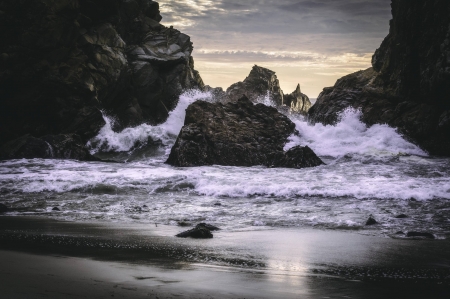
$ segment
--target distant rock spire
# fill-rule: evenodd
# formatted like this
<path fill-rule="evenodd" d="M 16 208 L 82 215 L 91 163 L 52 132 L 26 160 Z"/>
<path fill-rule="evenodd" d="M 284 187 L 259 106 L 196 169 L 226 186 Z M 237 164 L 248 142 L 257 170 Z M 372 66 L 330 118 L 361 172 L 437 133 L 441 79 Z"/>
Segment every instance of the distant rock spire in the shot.
<path fill-rule="evenodd" d="M 300 84 L 298 84 L 296 89 L 295 92 L 299 94 L 301 93 L 301 89 Z"/>

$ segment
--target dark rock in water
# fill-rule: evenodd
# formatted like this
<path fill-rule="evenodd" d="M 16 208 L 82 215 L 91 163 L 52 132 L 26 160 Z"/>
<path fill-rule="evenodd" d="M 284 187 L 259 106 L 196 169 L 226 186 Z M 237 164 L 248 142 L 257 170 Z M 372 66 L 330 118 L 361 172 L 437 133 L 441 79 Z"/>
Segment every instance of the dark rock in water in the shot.
<path fill-rule="evenodd" d="M 185 124 L 181 131 L 166 163 L 171 165 L 184 167 L 208 165 L 248 166 L 263 165 L 271 167 L 283 167 L 296 168 L 316 166 L 324 163 L 308 148 L 294 148 L 285 153 L 283 149 L 289 136 L 295 133 L 295 124 L 287 117 L 281 114 L 274 108 L 259 104 L 254 105 L 249 99 L 244 96 L 235 102 L 230 102 L 226 104 L 198 101 L 190 105 L 186 111 Z"/>
<path fill-rule="evenodd" d="M 406 234 L 402 231 L 398 231 L 394 234 L 399 235 L 403 235 Z"/>
<path fill-rule="evenodd" d="M 404 214 L 400 214 L 398 215 L 394 218 L 401 219 L 408 218 L 408 216 Z"/>
<path fill-rule="evenodd" d="M 195 227 L 200 228 L 198 227 L 205 228 L 211 231 L 216 231 L 221 229 L 217 227 L 209 224 L 204 223 L 200 223 Z"/>
<path fill-rule="evenodd" d="M 8 211 L 8 209 L 6 205 L 0 203 L 0 213 L 4 213 Z"/>
<path fill-rule="evenodd" d="M 49 135 L 39 138 L 28 135 L 23 136 L 7 143 L 0 147 L 0 159 L 38 158 L 73 159 L 88 161 L 96 161 L 100 160 L 91 155 L 78 135 L 72 134 L 62 134 L 58 135 Z"/>
<path fill-rule="evenodd" d="M 61 211 L 60 208 L 56 207 L 54 207 L 53 206 L 52 211 Z"/>
<path fill-rule="evenodd" d="M 311 107 L 311 103 L 308 96 L 307 96 L 301 92 L 300 84 L 299 83 L 296 89 L 293 93 L 285 95 L 284 96 L 283 104 L 289 107 L 290 107 L 290 111 L 296 113 L 306 115 Z"/>
<path fill-rule="evenodd" d="M 411 231 L 406 234 L 407 237 L 421 237 L 429 239 L 435 239 L 435 236 L 433 234 L 425 232 L 419 232 Z"/>
<path fill-rule="evenodd" d="M 369 217 L 368 220 L 367 220 L 365 225 L 367 226 L 372 225 L 378 224 L 378 223 L 373 217 Z"/>
<path fill-rule="evenodd" d="M 393 18 L 391 22 L 390 32 L 372 58 L 372 68 L 354 73 L 339 79 L 333 87 L 325 88 L 309 112 L 310 121 L 333 125 L 338 119 L 338 114 L 348 107 L 358 108 L 362 111 L 362 120 L 369 125 L 380 123 L 396 127 L 404 135 L 432 154 L 450 156 L 450 0 L 422 1 L 396 0 L 391 3 Z"/>
<path fill-rule="evenodd" d="M 230 101 L 235 101 L 239 99 L 244 95 L 253 102 L 256 102 L 258 98 L 263 97 L 267 95 L 273 100 L 276 105 L 281 106 L 283 103 L 283 92 L 281 88 L 275 72 L 265 68 L 255 65 L 252 69 L 249 75 L 243 82 L 239 82 L 232 85 L 227 89 L 226 93 Z"/>
<path fill-rule="evenodd" d="M 176 106 L 180 93 L 185 89 L 197 88 L 203 89 L 204 85 L 198 72 L 194 70 L 194 62 L 191 55 L 193 48 L 190 37 L 173 28 L 168 28 L 160 24 L 161 17 L 158 3 L 150 0 L 96 0 L 84 1 L 62 0 L 55 1 L 39 0 L 30 1 L 2 0 L 0 4 L 1 17 L 0 70 L 0 145 L 28 134 L 41 139 L 45 136 L 59 136 L 63 134 L 78 134 L 83 144 L 96 135 L 105 122 L 100 111 L 105 111 L 116 118 L 115 129 L 147 123 L 156 124 L 165 121 L 169 111 Z M 27 140 L 39 149 L 37 155 L 46 156 L 43 140 Z"/>
<path fill-rule="evenodd" d="M 214 206 L 221 206 L 223 205 L 219 202 L 215 203 L 214 202 Z"/>
<path fill-rule="evenodd" d="M 177 234 L 176 237 L 184 238 L 188 238 L 188 237 L 196 239 L 204 239 L 213 238 L 213 235 L 210 230 L 200 226 L 196 226 L 196 227 L 190 230 Z"/>
<path fill-rule="evenodd" d="M 178 223 L 177 221 L 177 225 L 181 227 L 187 227 L 192 226 L 192 224 L 188 222 L 183 221 L 179 221 Z"/>

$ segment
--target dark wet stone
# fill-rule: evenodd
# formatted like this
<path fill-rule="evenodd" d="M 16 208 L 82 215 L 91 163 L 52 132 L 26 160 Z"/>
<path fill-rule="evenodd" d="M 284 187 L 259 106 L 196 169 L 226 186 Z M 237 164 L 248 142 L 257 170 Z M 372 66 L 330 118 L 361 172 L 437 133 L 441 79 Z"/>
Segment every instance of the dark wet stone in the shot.
<path fill-rule="evenodd" d="M 400 214 L 396 216 L 395 217 L 395 218 L 400 219 L 408 218 L 409 217 L 405 214 Z"/>
<path fill-rule="evenodd" d="M 207 229 L 203 227 L 196 226 L 196 227 L 190 230 L 177 234 L 176 237 L 184 238 L 188 238 L 188 237 L 196 239 L 204 239 L 213 238 L 213 235 L 210 230 Z"/>
<path fill-rule="evenodd" d="M 247 97 L 243 96 L 238 101 L 225 104 L 200 101 L 195 102 L 187 108 L 185 122 L 166 162 L 171 165 L 185 167 L 212 165 L 239 166 L 253 166 L 262 165 L 270 167 L 301 168 L 318 166 L 324 164 L 314 153 L 310 148 L 297 146 L 285 152 L 283 148 L 292 134 L 298 133 L 295 129 L 295 124 L 287 117 L 279 112 L 274 108 L 259 104 L 254 105 Z"/>
<path fill-rule="evenodd" d="M 61 211 L 60 208 L 56 207 L 54 207 L 53 206 L 52 211 Z"/>
<path fill-rule="evenodd" d="M 370 225 L 374 225 L 379 223 L 372 217 L 368 217 L 370 218 L 367 220 L 365 225 L 369 226 Z"/>
<path fill-rule="evenodd" d="M 221 206 L 223 205 L 219 202 L 215 203 L 214 202 L 214 206 Z"/>
<path fill-rule="evenodd" d="M 8 211 L 8 209 L 6 205 L 2 204 L 0 204 L 0 213 L 4 213 Z"/>
<path fill-rule="evenodd" d="M 216 231 L 221 229 L 217 227 L 209 224 L 204 223 L 200 223 L 195 227 L 200 227 L 205 228 L 211 231 Z"/>
<path fill-rule="evenodd" d="M 410 231 L 412 232 L 408 232 L 406 236 L 409 237 L 421 237 L 429 239 L 435 239 L 435 237 L 432 233 L 424 232 L 420 232 Z"/>
<path fill-rule="evenodd" d="M 399 235 L 403 235 L 406 234 L 402 231 L 398 231 L 394 234 Z"/>

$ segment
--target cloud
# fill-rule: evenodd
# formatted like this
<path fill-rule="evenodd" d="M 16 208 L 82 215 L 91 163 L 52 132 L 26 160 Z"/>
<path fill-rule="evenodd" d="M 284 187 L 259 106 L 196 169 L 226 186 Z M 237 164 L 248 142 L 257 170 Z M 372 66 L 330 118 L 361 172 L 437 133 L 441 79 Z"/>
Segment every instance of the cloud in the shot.
<path fill-rule="evenodd" d="M 307 68 L 314 70 L 318 80 L 322 77 L 328 78 L 325 84 L 329 85 L 333 75 L 337 79 L 339 74 L 369 67 L 371 55 L 379 46 L 388 33 L 391 16 L 390 0 L 240 0 L 157 0 L 160 4 L 164 25 L 171 25 L 190 36 L 194 44 L 194 59 L 202 62 L 196 65 L 200 73 L 212 70 L 208 67 L 227 64 L 228 71 L 253 65 L 259 61 L 281 69 L 301 67 L 303 72 Z M 317 87 L 321 84 L 316 82 Z"/>

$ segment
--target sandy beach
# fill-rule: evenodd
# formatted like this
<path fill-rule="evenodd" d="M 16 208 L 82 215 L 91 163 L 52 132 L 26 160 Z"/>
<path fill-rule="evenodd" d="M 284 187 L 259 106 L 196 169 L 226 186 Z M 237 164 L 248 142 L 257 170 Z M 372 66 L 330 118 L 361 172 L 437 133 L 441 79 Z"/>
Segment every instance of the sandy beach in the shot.
<path fill-rule="evenodd" d="M 450 247 L 448 240 L 405 240 L 362 235 L 357 232 L 348 232 L 313 229 L 287 229 L 243 231 L 223 231 L 216 234 L 214 239 L 208 240 L 177 239 L 172 236 L 183 228 L 168 226 L 125 225 L 110 223 L 74 223 L 28 217 L 0 217 L 0 280 L 2 284 L 2 298 L 253 298 L 447 298 L 450 294 L 450 263 L 448 254 Z"/>

